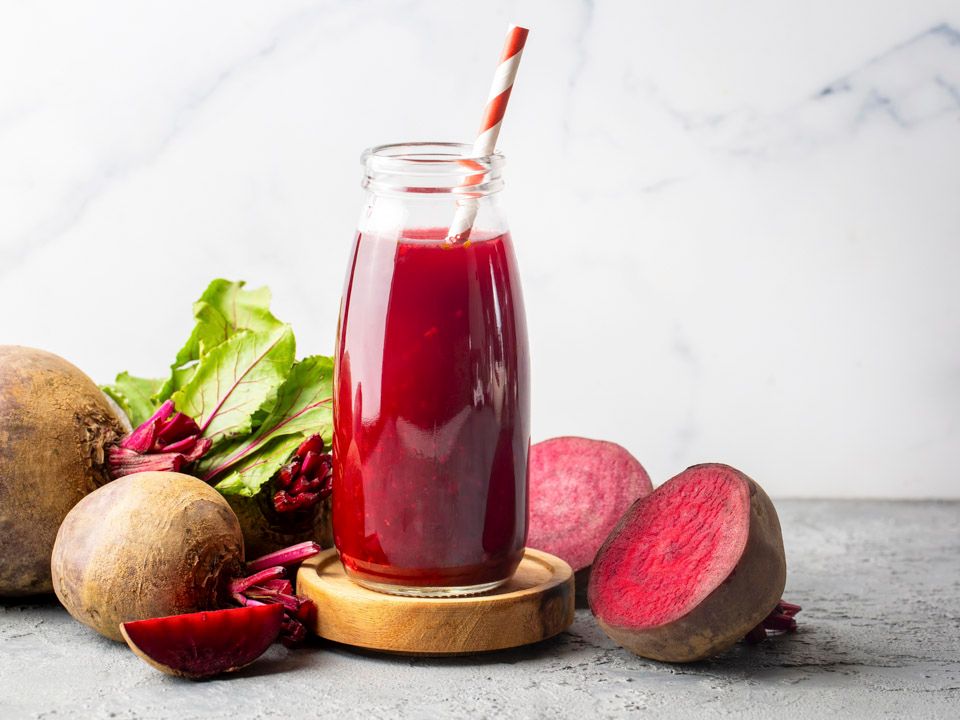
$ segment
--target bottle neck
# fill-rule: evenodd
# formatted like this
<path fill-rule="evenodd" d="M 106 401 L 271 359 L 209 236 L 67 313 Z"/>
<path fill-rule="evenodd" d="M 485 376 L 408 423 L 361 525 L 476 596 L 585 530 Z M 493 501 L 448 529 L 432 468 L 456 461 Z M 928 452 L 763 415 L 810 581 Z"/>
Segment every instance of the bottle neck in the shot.
<path fill-rule="evenodd" d="M 431 231 L 449 228 L 461 204 L 470 203 L 476 205 L 476 217 L 473 225 L 479 237 L 504 233 L 508 229 L 499 204 L 499 191 L 503 188 L 502 169 L 505 159 L 499 154 L 476 158 L 469 156 L 470 145 L 450 143 L 406 143 L 372 148 L 363 154 L 364 174 L 363 180 L 364 202 L 359 224 L 359 231 L 386 237 L 400 237 L 407 231 Z"/>

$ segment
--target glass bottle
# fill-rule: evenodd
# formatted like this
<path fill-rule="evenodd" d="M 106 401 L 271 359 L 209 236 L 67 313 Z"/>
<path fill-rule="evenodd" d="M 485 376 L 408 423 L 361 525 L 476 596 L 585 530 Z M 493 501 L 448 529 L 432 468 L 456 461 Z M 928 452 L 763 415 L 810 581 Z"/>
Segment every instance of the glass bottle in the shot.
<path fill-rule="evenodd" d="M 348 577 L 367 587 L 387 593 L 423 596 L 470 595 L 490 590 L 509 580 L 522 556 L 527 530 L 527 471 L 530 425 L 528 340 L 522 294 L 511 238 L 499 204 L 503 155 L 469 158 L 470 146 L 448 143 L 412 143 L 376 147 L 364 152 L 364 205 L 347 273 L 338 326 L 334 383 L 334 470 L 333 521 L 335 542 Z M 445 236 L 458 202 L 475 203 L 477 212 L 468 240 L 448 241 Z"/>

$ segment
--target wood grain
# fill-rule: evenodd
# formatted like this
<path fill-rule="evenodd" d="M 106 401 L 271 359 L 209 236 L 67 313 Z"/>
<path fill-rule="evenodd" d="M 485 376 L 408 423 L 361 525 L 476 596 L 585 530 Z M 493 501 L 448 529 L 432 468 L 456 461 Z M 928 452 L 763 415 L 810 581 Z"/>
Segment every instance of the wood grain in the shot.
<path fill-rule="evenodd" d="M 554 636 L 570 626 L 574 618 L 574 580 L 570 565 L 545 552 L 527 549 L 515 576 L 502 587 L 486 595 L 461 598 L 416 598 L 387 595 L 363 588 L 346 577 L 335 550 L 328 550 L 303 563 L 297 575 L 297 592 L 313 599 L 318 607 L 312 628 L 320 637 L 355 646 L 395 653 L 422 655 L 468 654 L 498 650 L 529 644 Z"/>

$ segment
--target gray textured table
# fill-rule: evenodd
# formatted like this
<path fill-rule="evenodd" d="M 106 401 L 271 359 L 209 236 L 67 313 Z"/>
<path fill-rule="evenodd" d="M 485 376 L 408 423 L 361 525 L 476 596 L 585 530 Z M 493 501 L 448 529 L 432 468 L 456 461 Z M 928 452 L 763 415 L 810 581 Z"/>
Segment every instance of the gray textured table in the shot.
<path fill-rule="evenodd" d="M 420 717 L 617 717 L 629 714 L 710 717 L 804 718 L 849 717 L 960 717 L 960 503 L 784 501 L 778 503 L 788 555 L 787 599 L 802 605 L 801 632 L 754 647 L 740 647 L 711 661 L 689 666 L 670 666 L 642 660 L 618 648 L 599 631 L 587 610 L 579 610 L 570 633 L 533 647 L 475 658 L 419 659 L 379 656 L 323 644 L 290 653 L 278 645 L 252 667 L 225 679 L 196 683 L 163 676 L 139 661 L 126 648 L 102 639 L 73 621 L 54 603 L 0 606 L 0 718 L 296 718 L 300 717 L 375 718 Z"/>

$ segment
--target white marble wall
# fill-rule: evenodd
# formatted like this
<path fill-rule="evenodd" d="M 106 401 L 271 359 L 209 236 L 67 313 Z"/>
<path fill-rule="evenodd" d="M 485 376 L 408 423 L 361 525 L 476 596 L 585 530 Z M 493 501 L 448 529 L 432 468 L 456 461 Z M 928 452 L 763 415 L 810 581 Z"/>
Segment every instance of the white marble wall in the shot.
<path fill-rule="evenodd" d="M 534 358 L 534 439 L 568 433 L 615 439 L 632 449 L 659 482 L 695 461 L 723 460 L 740 466 L 778 496 L 960 496 L 960 153 L 960 9 L 955 0 L 892 0 L 576 2 L 314 2 L 65 0 L 0 4 L 0 341 L 36 345 L 62 353 L 103 382 L 119 369 L 158 374 L 188 328 L 190 302 L 214 275 L 270 284 L 278 314 L 294 323 L 302 352 L 331 351 L 342 277 L 359 200 L 359 151 L 369 144 L 402 139 L 468 139 L 475 128 L 503 31 L 510 20 L 533 29 L 499 146 L 509 158 L 507 201 L 525 282 Z"/>

